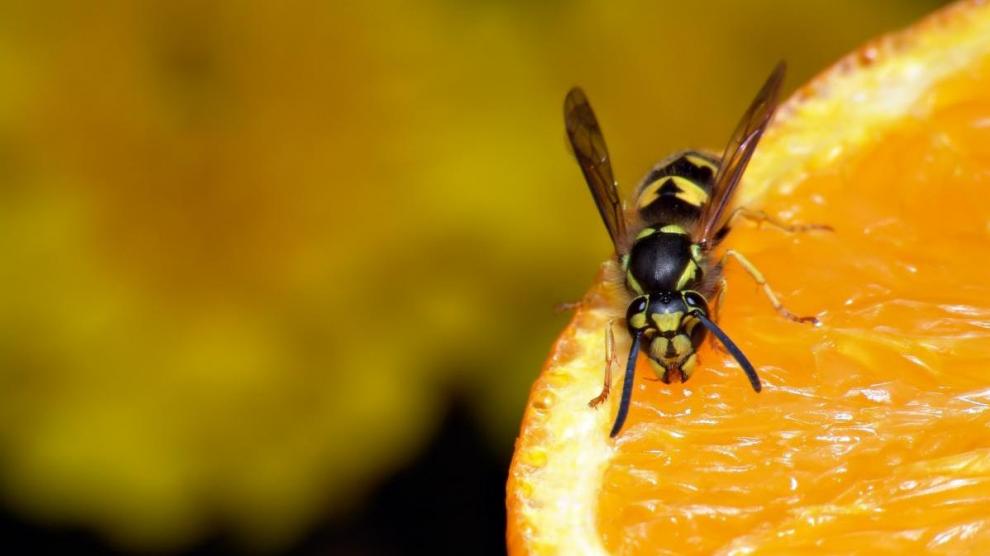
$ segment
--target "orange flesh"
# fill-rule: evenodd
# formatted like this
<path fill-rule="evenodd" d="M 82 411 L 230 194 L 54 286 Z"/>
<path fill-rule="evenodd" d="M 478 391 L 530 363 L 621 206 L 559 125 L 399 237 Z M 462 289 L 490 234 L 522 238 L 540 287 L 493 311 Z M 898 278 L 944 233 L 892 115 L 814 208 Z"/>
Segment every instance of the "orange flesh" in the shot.
<path fill-rule="evenodd" d="M 726 243 L 746 254 L 762 270 L 788 307 L 798 314 L 819 314 L 821 327 L 796 324 L 777 316 L 745 272 L 730 261 L 721 324 L 757 367 L 765 383 L 762 394 L 753 394 L 737 364 L 726 354 L 705 348 L 691 382 L 667 386 L 655 381 L 648 363 L 639 361 L 632 409 L 625 429 L 615 442 L 607 438 L 617 407 L 618 391 L 596 412 L 585 405 L 598 392 L 604 360 L 603 335 L 609 320 L 625 313 L 621 297 L 609 284 L 596 284 L 558 340 L 532 390 L 507 482 L 508 544 L 511 554 L 848 554 L 901 553 L 990 554 L 990 263 L 990 201 L 985 190 L 990 177 L 990 5 L 974 0 L 951 5 L 904 32 L 879 38 L 800 89 L 782 107 L 751 162 L 737 196 L 739 203 L 791 221 L 832 225 L 835 233 L 789 234 L 740 222 Z M 616 334 L 619 354 L 629 349 L 628 335 Z"/>
<path fill-rule="evenodd" d="M 933 109 L 922 118 L 907 118 L 800 182 L 788 196 L 772 190 L 753 206 L 794 221 L 830 224 L 835 233 L 789 234 L 744 222 L 738 223 L 726 243 L 750 257 L 795 314 L 820 314 L 822 327 L 795 324 L 777 316 L 746 273 L 731 261 L 726 268 L 729 287 L 719 322 L 761 372 L 765 390 L 756 395 L 730 356 L 704 347 L 699 368 L 687 384 L 662 385 L 643 359 L 639 363 L 629 419 L 605 472 L 597 507 L 597 525 L 605 549 L 612 554 L 736 552 L 786 553 L 813 548 L 824 552 L 851 553 L 881 550 L 990 552 L 990 196 L 990 64 L 985 60 L 940 85 L 920 101 Z"/>

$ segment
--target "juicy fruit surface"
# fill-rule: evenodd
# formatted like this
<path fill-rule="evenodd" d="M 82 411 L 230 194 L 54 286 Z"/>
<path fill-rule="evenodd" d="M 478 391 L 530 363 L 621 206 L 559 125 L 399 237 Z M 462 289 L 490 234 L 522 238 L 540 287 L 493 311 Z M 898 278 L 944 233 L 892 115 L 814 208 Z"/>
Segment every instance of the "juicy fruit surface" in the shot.
<path fill-rule="evenodd" d="M 789 551 L 806 547 L 848 553 L 858 548 L 970 550 L 977 544 L 990 548 L 990 268 L 990 97 L 990 69 L 984 62 L 974 72 L 942 87 L 931 116 L 904 124 L 844 161 L 803 181 L 790 196 L 768 194 L 762 206 L 772 214 L 787 214 L 797 221 L 831 224 L 836 232 L 793 235 L 740 222 L 728 242 L 753 258 L 793 311 L 806 314 L 821 312 L 822 327 L 801 326 L 777 317 L 741 269 L 728 266 L 729 289 L 721 322 L 760 370 L 765 392 L 755 395 L 730 357 L 707 349 L 702 354 L 703 365 L 688 384 L 669 386 L 641 379 L 635 389 L 629 423 L 605 477 L 598 508 L 598 523 L 607 549 L 614 554 L 650 553 L 659 545 L 673 552 L 702 552 L 751 547 Z"/>
<path fill-rule="evenodd" d="M 765 389 L 756 395 L 731 357 L 705 346 L 700 353 L 701 363 L 688 384 L 663 385 L 641 359 L 627 426 L 615 443 L 606 439 L 619 392 L 596 412 L 582 404 L 597 392 L 603 360 L 602 335 L 608 319 L 622 312 L 621 297 L 604 284 L 594 288 L 557 345 L 533 391 L 509 480 L 509 546 L 514 553 L 644 554 L 942 553 L 990 553 L 990 263 L 990 47 L 987 43 L 990 8 L 974 4 L 950 9 L 907 33 L 869 47 L 796 95 L 756 153 L 740 201 L 788 221 L 831 225 L 835 232 L 792 234 L 739 221 L 726 244 L 746 254 L 762 271 L 792 312 L 821 318 L 817 328 L 778 317 L 744 271 L 729 261 L 725 272 L 729 285 L 719 322 L 759 369 Z M 624 358 L 629 338 L 618 333 L 617 348 Z M 903 41 L 914 42 L 914 50 L 900 51 Z"/>
<path fill-rule="evenodd" d="M 990 71 L 985 63 L 957 84 L 947 84 L 930 118 L 908 122 L 829 171 L 806 179 L 791 196 L 769 195 L 762 206 L 772 214 L 790 214 L 796 220 L 831 224 L 836 232 L 792 235 L 739 223 L 728 242 L 751 257 L 796 313 L 821 313 L 822 326 L 813 329 L 777 317 L 740 268 L 728 266 L 729 289 L 721 322 L 758 366 L 766 388 L 760 396 L 752 393 L 732 360 L 709 350 L 702 355 L 705 364 L 689 384 L 668 386 L 643 380 L 636 386 L 629 424 L 605 479 L 599 507 L 599 523 L 607 549 L 620 554 L 638 546 L 660 544 L 674 551 L 710 551 L 731 546 L 778 547 L 784 551 L 811 546 L 843 551 L 862 546 L 917 549 L 990 542 L 990 263 L 990 94 Z"/>

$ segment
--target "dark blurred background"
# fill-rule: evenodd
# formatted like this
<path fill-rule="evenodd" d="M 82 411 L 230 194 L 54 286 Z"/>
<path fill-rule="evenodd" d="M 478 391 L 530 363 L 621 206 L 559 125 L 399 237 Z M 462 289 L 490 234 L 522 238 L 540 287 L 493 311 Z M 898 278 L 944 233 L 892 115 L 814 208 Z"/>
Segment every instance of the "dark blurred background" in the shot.
<path fill-rule="evenodd" d="M 788 92 L 870 37 L 904 26 L 943 3 L 936 0 L 671 2 L 439 1 L 386 3 L 144 2 L 0 4 L 0 526 L 5 544 L 78 553 L 127 552 L 364 554 L 503 553 L 503 482 L 528 389 L 566 315 L 553 312 L 555 303 L 579 299 L 609 251 L 608 239 L 564 142 L 561 102 L 570 85 L 583 84 L 599 113 L 621 182 L 629 188 L 659 157 L 681 146 L 721 147 L 743 109 L 778 58 L 789 61 Z"/>

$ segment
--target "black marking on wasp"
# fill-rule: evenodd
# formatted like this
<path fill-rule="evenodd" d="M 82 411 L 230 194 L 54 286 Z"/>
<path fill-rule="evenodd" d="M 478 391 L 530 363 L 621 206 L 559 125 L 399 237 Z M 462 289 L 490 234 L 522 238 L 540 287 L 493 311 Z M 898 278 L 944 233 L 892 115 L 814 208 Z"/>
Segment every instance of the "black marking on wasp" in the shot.
<path fill-rule="evenodd" d="M 763 213 L 744 210 L 728 211 L 732 196 L 751 157 L 776 108 L 786 66 L 781 61 L 773 71 L 741 119 L 721 157 L 692 150 L 675 153 L 650 171 L 637 190 L 634 216 L 629 218 L 621 202 L 601 128 L 582 89 L 574 87 L 566 96 L 564 110 L 567 133 L 576 158 L 615 247 L 616 258 L 624 276 L 624 285 L 631 298 L 624 321 L 632 338 L 619 409 L 610 436 L 615 437 L 621 430 L 628 412 L 638 351 L 644 350 L 660 380 L 669 383 L 674 377 L 686 382 L 697 366 L 697 350 L 710 332 L 743 369 L 755 391 L 761 391 L 760 377 L 745 355 L 709 315 L 715 315 L 726 285 L 721 273 L 726 258 L 734 258 L 754 278 L 779 314 L 795 321 L 817 323 L 816 317 L 799 317 L 784 308 L 757 268 L 738 252 L 730 249 L 722 260 L 710 262 L 712 251 L 727 234 L 734 215 L 778 224 Z M 596 407 L 609 395 L 614 348 L 610 325 L 606 333 L 607 360 L 603 390 L 589 405 Z M 777 224 L 786 230 L 829 229 L 824 226 L 791 227 Z M 708 298 L 715 299 L 715 312 L 709 312 Z"/>

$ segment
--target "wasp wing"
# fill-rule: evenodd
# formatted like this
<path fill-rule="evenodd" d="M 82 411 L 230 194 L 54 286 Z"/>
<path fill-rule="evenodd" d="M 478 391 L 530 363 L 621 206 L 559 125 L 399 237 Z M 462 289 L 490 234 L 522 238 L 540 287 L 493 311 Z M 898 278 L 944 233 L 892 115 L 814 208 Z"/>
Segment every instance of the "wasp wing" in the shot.
<path fill-rule="evenodd" d="M 597 120 L 584 92 L 576 87 L 570 90 L 565 98 L 564 111 L 566 129 L 570 143 L 598 209 L 611 237 L 617 253 L 621 251 L 626 238 L 627 230 L 625 215 L 614 177 L 605 141 Z"/>
<path fill-rule="evenodd" d="M 715 178 L 711 199 L 704 207 L 696 231 L 695 241 L 701 244 L 703 248 L 712 248 L 712 241 L 727 223 L 728 214 L 726 210 L 754 151 L 777 106 L 779 92 L 785 75 L 786 65 L 782 60 L 772 72 L 739 122 L 722 156 L 720 166 Z"/>

